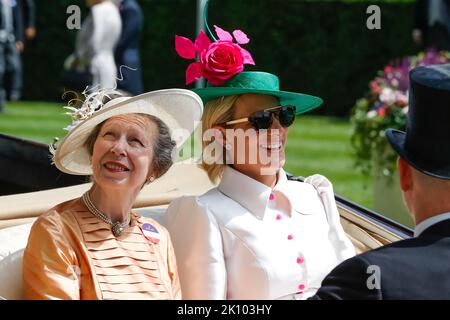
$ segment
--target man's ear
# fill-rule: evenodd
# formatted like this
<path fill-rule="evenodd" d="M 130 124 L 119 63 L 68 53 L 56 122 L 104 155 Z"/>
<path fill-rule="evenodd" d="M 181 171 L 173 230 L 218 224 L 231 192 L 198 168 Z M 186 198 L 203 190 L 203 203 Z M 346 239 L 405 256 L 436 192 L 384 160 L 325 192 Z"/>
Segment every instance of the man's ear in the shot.
<path fill-rule="evenodd" d="M 412 173 L 412 169 L 411 167 L 406 161 L 399 157 L 397 161 L 398 172 L 399 176 L 400 186 L 403 192 L 405 192 L 410 191 L 413 185 Z"/>

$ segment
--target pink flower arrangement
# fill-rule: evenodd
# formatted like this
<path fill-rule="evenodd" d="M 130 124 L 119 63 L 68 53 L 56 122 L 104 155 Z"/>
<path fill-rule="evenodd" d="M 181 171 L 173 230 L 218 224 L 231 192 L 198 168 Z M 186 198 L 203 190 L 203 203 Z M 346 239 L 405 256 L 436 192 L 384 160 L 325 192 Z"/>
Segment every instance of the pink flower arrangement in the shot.
<path fill-rule="evenodd" d="M 370 93 L 368 97 L 372 104 L 372 108 L 368 113 L 369 117 L 373 117 L 374 113 L 371 111 L 376 111 L 378 116 L 382 118 L 389 116 L 394 113 L 399 109 L 406 115 L 408 110 L 408 99 L 409 71 L 413 68 L 419 66 L 447 63 L 450 62 L 449 54 L 445 52 L 437 52 L 434 48 L 427 51 L 411 57 L 405 57 L 394 62 L 384 67 L 383 71 L 380 71 L 378 76 L 369 83 Z"/>
<path fill-rule="evenodd" d="M 196 59 L 197 53 L 199 57 L 199 61 L 190 63 L 186 71 L 186 84 L 190 84 L 203 76 L 210 84 L 216 86 L 221 85 L 227 80 L 244 69 L 244 64 L 248 64 L 255 65 L 252 55 L 246 50 L 239 45 L 249 43 L 249 39 L 245 33 L 240 30 L 233 31 L 233 35 L 215 25 L 214 27 L 219 40 L 212 43 L 202 30 L 193 43 L 190 39 L 175 35 L 175 47 L 176 51 L 182 58 L 189 59 Z"/>
<path fill-rule="evenodd" d="M 361 168 L 364 173 L 368 173 L 372 170 L 373 159 L 377 161 L 383 175 L 390 176 L 395 171 L 397 155 L 391 148 L 385 136 L 385 132 L 388 127 L 404 131 L 407 123 L 408 105 L 409 71 L 416 66 L 450 63 L 450 52 L 441 52 L 431 49 L 414 56 L 403 57 L 392 62 L 379 71 L 377 76 L 369 83 L 369 91 L 363 98 L 358 99 L 353 109 L 351 121 L 353 125 L 353 132 L 351 138 L 357 161 L 357 166 Z"/>

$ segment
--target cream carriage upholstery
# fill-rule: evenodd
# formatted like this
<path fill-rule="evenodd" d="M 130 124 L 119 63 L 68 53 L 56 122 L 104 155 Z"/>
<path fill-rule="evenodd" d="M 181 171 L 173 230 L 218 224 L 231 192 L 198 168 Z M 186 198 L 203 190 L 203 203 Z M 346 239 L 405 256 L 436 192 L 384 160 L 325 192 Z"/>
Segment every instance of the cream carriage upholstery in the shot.
<path fill-rule="evenodd" d="M 90 182 L 82 185 L 0 197 L 0 297 L 8 299 L 22 299 L 22 262 L 23 250 L 26 245 L 31 226 L 37 216 L 59 203 L 81 196 L 90 186 Z M 183 195 L 200 195 L 214 186 L 209 180 L 205 172 L 192 163 L 178 163 L 173 166 L 166 175 L 149 185 L 143 188 L 134 206 L 135 210 L 145 216 L 151 217 L 161 222 L 166 208 L 170 201 Z M 359 253 L 401 239 L 397 236 L 385 230 L 371 222 L 355 215 L 344 208 L 339 208 L 344 229 Z"/>

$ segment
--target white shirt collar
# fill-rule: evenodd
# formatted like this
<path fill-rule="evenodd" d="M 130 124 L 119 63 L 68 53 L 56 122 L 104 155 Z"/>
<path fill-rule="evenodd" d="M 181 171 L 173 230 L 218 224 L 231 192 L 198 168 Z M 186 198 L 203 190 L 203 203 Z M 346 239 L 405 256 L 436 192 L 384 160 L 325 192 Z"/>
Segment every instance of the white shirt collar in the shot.
<path fill-rule="evenodd" d="M 258 218 L 263 220 L 272 189 L 260 182 L 243 174 L 229 166 L 228 165 L 225 169 L 218 188 L 221 192 L 235 201 L 244 207 Z M 288 180 L 284 170 L 280 169 L 277 182 L 274 189 L 281 191 L 280 189 L 285 185 Z"/>
<path fill-rule="evenodd" d="M 450 212 L 446 212 L 448 213 L 444 213 L 433 216 L 419 223 L 415 228 L 414 233 L 414 237 L 418 237 L 421 234 L 427 229 L 433 225 L 450 218 Z"/>

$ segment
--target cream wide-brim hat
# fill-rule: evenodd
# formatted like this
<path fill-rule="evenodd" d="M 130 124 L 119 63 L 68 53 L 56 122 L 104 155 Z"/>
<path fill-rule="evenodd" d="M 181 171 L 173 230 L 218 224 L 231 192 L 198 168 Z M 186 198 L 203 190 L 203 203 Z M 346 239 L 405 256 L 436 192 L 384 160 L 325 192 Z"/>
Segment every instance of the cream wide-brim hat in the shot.
<path fill-rule="evenodd" d="M 177 149 L 181 147 L 195 129 L 200 122 L 203 110 L 203 104 L 201 98 L 192 91 L 184 89 L 165 89 L 145 93 L 134 97 L 122 97 L 116 98 L 110 101 L 88 118 L 75 126 L 64 138 L 55 145 L 56 149 L 54 156 L 54 162 L 57 168 L 66 173 L 74 175 L 91 175 L 92 171 L 91 158 L 87 149 L 84 145 L 88 137 L 97 125 L 110 118 L 118 115 L 136 113 L 148 114 L 157 117 L 167 125 L 171 132 L 172 139 L 176 142 Z"/>

